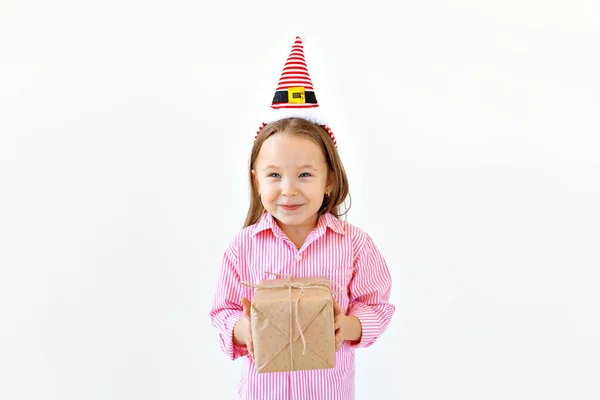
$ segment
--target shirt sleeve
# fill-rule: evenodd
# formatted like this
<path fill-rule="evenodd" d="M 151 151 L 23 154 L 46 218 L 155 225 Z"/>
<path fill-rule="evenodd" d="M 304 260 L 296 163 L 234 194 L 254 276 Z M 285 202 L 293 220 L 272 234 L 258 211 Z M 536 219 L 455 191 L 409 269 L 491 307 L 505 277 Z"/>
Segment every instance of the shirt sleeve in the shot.
<path fill-rule="evenodd" d="M 395 306 L 389 303 L 389 299 L 391 291 L 391 276 L 384 258 L 368 234 L 366 240 L 355 262 L 355 273 L 349 284 L 349 305 L 346 313 L 355 317 L 360 321 L 362 332 L 361 340 L 347 343 L 352 347 L 358 348 L 371 346 L 383 333 L 387 328 L 395 311 Z"/>
<path fill-rule="evenodd" d="M 243 295 L 238 270 L 237 256 L 234 248 L 231 244 L 224 255 L 210 311 L 210 316 L 213 325 L 219 331 L 221 349 L 232 360 L 248 354 L 246 345 L 236 345 L 233 340 L 233 333 L 235 324 L 243 317 L 243 308 L 241 302 L 241 298 Z"/>

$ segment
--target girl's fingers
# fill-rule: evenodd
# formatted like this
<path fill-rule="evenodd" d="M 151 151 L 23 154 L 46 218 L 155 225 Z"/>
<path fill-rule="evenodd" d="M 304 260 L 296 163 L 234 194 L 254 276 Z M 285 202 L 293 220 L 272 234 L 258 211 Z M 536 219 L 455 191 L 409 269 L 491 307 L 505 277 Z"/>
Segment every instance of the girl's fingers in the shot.
<path fill-rule="evenodd" d="M 250 309 L 251 305 L 249 300 L 247 298 L 243 297 L 241 300 L 242 305 L 243 309 L 243 313 L 246 318 L 250 319 Z"/>
<path fill-rule="evenodd" d="M 337 330 L 341 327 L 343 320 L 344 316 L 340 314 L 339 314 L 334 317 L 334 329 Z"/>
<path fill-rule="evenodd" d="M 338 342 L 342 341 L 342 334 L 341 330 L 337 330 L 335 333 L 335 341 Z"/>
<path fill-rule="evenodd" d="M 335 350 L 336 352 L 340 350 L 343 342 L 342 335 L 342 326 L 344 321 L 345 315 L 341 307 L 334 297 L 333 301 L 334 313 L 334 319 L 335 341 Z"/>
<path fill-rule="evenodd" d="M 253 340 L 251 334 L 248 336 L 247 347 L 248 351 L 251 357 L 254 358 L 254 353 Z"/>
<path fill-rule="evenodd" d="M 342 342 L 341 340 L 338 341 L 336 337 L 335 348 L 336 353 L 341 348 Z"/>
<path fill-rule="evenodd" d="M 333 305 L 334 315 L 337 315 L 343 312 L 340 305 L 339 304 L 336 300 L 337 299 L 333 298 Z"/>
<path fill-rule="evenodd" d="M 247 298 L 243 297 L 241 301 L 243 309 L 243 313 L 244 317 L 248 320 L 248 328 L 246 332 L 246 344 L 249 355 L 254 359 L 254 352 L 252 334 L 252 330 L 250 320 L 250 311 L 251 303 Z"/>
<path fill-rule="evenodd" d="M 334 339 L 335 341 L 335 346 L 337 352 L 341 347 L 343 341 L 342 336 L 342 331 L 343 330 L 340 329 L 336 330 Z"/>

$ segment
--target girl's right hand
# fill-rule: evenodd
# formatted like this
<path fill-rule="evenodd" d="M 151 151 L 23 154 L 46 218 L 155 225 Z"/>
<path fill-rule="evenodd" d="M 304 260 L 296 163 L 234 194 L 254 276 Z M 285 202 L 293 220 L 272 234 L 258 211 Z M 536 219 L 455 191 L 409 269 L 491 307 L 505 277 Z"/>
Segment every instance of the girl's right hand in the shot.
<path fill-rule="evenodd" d="M 250 310 L 251 304 L 249 300 L 244 297 L 241 301 L 243 308 L 243 316 L 236 324 L 234 331 L 234 337 L 235 341 L 239 344 L 245 344 L 250 356 L 254 359 L 254 351 L 252 335 L 251 327 Z"/>

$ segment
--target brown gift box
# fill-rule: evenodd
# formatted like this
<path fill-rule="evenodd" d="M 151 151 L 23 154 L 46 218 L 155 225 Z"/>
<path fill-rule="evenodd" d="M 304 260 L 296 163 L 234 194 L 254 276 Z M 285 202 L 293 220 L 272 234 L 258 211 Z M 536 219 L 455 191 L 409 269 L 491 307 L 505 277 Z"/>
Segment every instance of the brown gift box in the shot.
<path fill-rule="evenodd" d="M 251 308 L 251 323 L 254 347 L 254 359 L 258 373 L 334 368 L 335 364 L 335 341 L 332 293 L 327 278 L 302 278 L 263 280 L 257 286 Z M 290 302 L 290 283 L 292 287 Z M 292 339 L 290 344 L 290 330 Z"/>

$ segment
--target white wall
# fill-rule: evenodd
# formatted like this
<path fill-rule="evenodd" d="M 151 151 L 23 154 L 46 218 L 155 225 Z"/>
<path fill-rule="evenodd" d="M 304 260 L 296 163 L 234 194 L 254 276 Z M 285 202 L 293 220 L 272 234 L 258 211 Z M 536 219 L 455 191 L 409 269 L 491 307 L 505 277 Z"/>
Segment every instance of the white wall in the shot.
<path fill-rule="evenodd" d="M 186 1 L 30 2 L 12 0 L 0 5 L 0 399 L 81 400 L 234 399 L 240 366 L 223 355 L 207 314 L 223 250 L 242 224 L 247 206 L 246 165 L 253 136 L 269 103 L 295 35 L 304 35 L 308 63 L 319 100 L 329 114 L 349 176 L 354 203 L 348 219 L 371 233 L 388 261 L 394 280 L 393 302 L 399 307 L 387 333 L 371 348 L 358 351 L 357 399 L 598 399 L 600 246 L 600 77 L 598 1 L 434 1 L 390 3 L 306 2 L 214 2 Z"/>

